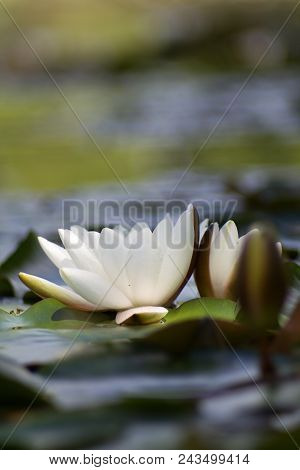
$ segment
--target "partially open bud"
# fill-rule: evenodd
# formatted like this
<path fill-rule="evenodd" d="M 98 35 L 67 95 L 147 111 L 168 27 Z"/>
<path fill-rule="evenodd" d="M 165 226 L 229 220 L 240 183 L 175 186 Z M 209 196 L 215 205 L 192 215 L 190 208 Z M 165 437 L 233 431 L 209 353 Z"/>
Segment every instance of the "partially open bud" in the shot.
<path fill-rule="evenodd" d="M 203 297 L 212 297 L 236 300 L 236 267 L 241 245 L 245 237 L 239 238 L 237 228 L 234 222 L 230 220 L 220 229 L 217 223 L 211 224 L 202 237 L 198 253 L 194 276 L 199 293 Z"/>
<path fill-rule="evenodd" d="M 214 227 L 212 223 L 206 231 L 203 236 L 201 240 L 197 261 L 194 274 L 196 284 L 199 292 L 202 297 L 214 297 L 213 287 L 211 279 L 209 266 L 210 248 L 213 235 Z"/>
<path fill-rule="evenodd" d="M 244 320 L 256 328 L 263 329 L 270 329 L 278 327 L 278 317 L 286 295 L 286 282 L 283 262 L 278 245 L 270 233 L 265 230 L 253 230 L 247 238 L 241 252 L 237 268 L 237 295 L 239 299 Z"/>

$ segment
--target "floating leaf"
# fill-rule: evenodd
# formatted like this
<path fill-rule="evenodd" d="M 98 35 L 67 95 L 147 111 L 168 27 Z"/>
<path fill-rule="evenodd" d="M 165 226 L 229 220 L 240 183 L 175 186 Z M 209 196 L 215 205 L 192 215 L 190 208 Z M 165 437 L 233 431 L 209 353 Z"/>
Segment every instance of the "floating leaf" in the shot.
<path fill-rule="evenodd" d="M 77 330 L 73 330 L 73 335 L 67 336 L 58 332 L 58 330 L 38 329 L 14 329 L 9 330 L 0 331 L 0 353 L 3 358 L 6 357 L 13 359 L 17 363 L 28 366 L 35 366 L 59 360 L 63 358 L 68 357 L 74 354 L 82 353 L 83 350 L 91 348 L 91 345 L 76 338 Z M 74 337 L 77 340 L 74 342 Z"/>
<path fill-rule="evenodd" d="M 210 298 L 198 298 L 186 302 L 176 309 L 170 310 L 166 318 L 167 323 L 196 319 L 200 319 L 206 317 L 217 319 L 230 321 L 235 319 L 237 315 L 238 307 L 236 303 L 230 300 Z"/>
<path fill-rule="evenodd" d="M 16 328 L 36 328 L 59 329 L 75 329 L 94 326 L 101 322 L 114 319 L 105 313 L 96 312 L 91 314 L 84 312 L 73 310 L 66 307 L 58 301 L 53 299 L 45 299 L 33 305 L 23 312 L 21 313 L 9 313 L 4 310 L 0 311 L 0 330 Z"/>
<path fill-rule="evenodd" d="M 150 325 L 118 326 L 115 321 L 111 321 L 113 322 L 100 323 L 91 328 L 87 327 L 83 329 L 80 333 L 80 340 L 88 343 L 99 344 L 107 343 L 108 344 L 114 344 L 115 341 L 119 341 L 139 339 L 143 338 L 150 333 L 159 329 L 164 326 L 160 324 Z M 74 333 L 70 327 L 68 330 L 61 331 L 65 336 L 69 337 L 73 337 Z"/>
<path fill-rule="evenodd" d="M 203 318 L 199 320 L 191 320 L 184 322 L 174 322 L 152 333 L 143 340 L 143 344 L 154 346 L 171 353 L 178 354 L 188 353 L 195 349 L 229 347 L 249 343 L 252 337 L 247 326 L 237 323 L 223 320 L 208 318 Z"/>

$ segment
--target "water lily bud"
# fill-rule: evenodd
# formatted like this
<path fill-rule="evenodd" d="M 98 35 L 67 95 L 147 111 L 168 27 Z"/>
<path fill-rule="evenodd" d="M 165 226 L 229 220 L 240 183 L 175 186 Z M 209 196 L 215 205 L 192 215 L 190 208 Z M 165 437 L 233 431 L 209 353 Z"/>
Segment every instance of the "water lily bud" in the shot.
<path fill-rule="evenodd" d="M 197 286 L 200 293 L 202 297 L 214 297 L 213 287 L 211 279 L 209 265 L 210 249 L 213 233 L 214 226 L 215 225 L 211 224 L 206 231 L 203 236 L 200 243 L 199 252 L 194 275 Z"/>
<path fill-rule="evenodd" d="M 245 237 L 239 237 L 236 225 L 233 221 L 229 221 L 220 229 L 217 223 L 211 224 L 202 237 L 199 249 L 194 276 L 199 293 L 203 297 L 212 297 L 236 300 L 236 269 L 239 253 Z"/>
<path fill-rule="evenodd" d="M 286 295 L 286 282 L 283 262 L 280 251 L 277 244 L 270 233 L 265 230 L 261 231 L 255 230 L 247 237 L 240 256 L 237 272 L 237 294 L 239 298 L 244 319 L 252 325 L 261 329 L 274 328 L 278 327 L 278 317 Z"/>

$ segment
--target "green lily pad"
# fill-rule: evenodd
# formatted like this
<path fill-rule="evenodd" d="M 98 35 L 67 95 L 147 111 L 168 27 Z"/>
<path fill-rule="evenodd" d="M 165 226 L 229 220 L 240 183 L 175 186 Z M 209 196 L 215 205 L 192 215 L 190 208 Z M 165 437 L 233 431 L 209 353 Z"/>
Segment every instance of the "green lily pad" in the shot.
<path fill-rule="evenodd" d="M 31 366 L 36 366 L 46 364 L 53 361 L 58 361 L 74 355 L 82 354 L 87 349 L 93 348 L 91 345 L 76 338 L 75 342 L 73 341 L 76 336 L 78 330 L 73 330 L 73 335 L 69 337 L 59 332 L 59 330 L 22 328 L 20 329 L 13 329 L 0 331 L 0 356 L 9 358 L 22 365 Z"/>
<path fill-rule="evenodd" d="M 213 298 L 198 298 L 185 302 L 176 309 L 170 310 L 166 318 L 166 323 L 171 323 L 203 318 L 207 317 L 222 320 L 232 321 L 237 317 L 238 307 L 236 303 L 230 300 L 217 299 Z"/>
<path fill-rule="evenodd" d="M 80 333 L 80 340 L 88 343 L 99 344 L 108 343 L 112 344 L 116 341 L 140 339 L 145 337 L 151 333 L 163 327 L 163 324 L 148 325 L 120 326 L 116 324 L 114 320 L 109 322 L 102 322 L 91 328 L 85 327 Z M 74 333 L 70 327 L 68 330 L 60 331 L 64 336 L 70 337 L 74 336 Z"/>
<path fill-rule="evenodd" d="M 26 310 L 24 312 L 14 311 L 10 313 L 4 310 L 0 310 L 0 330 L 22 328 L 36 328 L 59 329 L 75 329 L 95 326 L 99 323 L 113 321 L 113 317 L 108 314 L 97 312 L 91 314 L 70 309 L 60 302 L 53 299 L 45 299 L 31 306 Z"/>
<path fill-rule="evenodd" d="M 250 338 L 254 338 L 249 333 L 249 328 L 245 325 L 235 322 L 206 317 L 198 319 L 188 320 L 184 322 L 175 322 L 165 325 L 165 327 L 152 333 L 142 340 L 141 344 L 160 349 L 172 354 L 182 354 L 189 353 L 196 350 L 222 348 L 230 348 L 233 346 L 248 344 Z"/>

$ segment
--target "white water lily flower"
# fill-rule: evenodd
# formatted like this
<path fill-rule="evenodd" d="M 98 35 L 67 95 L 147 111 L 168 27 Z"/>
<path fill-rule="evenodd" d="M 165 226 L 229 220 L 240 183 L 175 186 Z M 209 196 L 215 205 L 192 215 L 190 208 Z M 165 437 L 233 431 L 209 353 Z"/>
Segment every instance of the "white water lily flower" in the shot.
<path fill-rule="evenodd" d="M 134 316 L 143 323 L 150 323 L 158 321 L 166 315 L 168 311 L 165 307 L 176 297 L 187 281 L 193 271 L 194 251 L 197 241 L 197 216 L 191 204 L 174 225 L 169 215 L 165 217 L 152 232 L 147 224 L 137 224 L 129 231 L 119 227 L 114 229 L 104 228 L 101 233 L 88 231 L 81 227 L 75 226 L 68 230 L 59 230 L 60 235 L 64 248 L 39 237 L 40 245 L 46 254 L 59 270 L 61 277 L 66 285 L 61 286 L 28 274 L 20 273 L 20 278 L 26 286 L 43 298 L 54 298 L 71 307 L 84 311 L 117 310 L 116 322 L 120 324 Z"/>
<path fill-rule="evenodd" d="M 247 237 L 259 229 L 254 229 L 243 236 L 239 238 L 238 230 L 234 221 L 230 220 L 220 229 L 218 223 L 211 224 L 202 237 L 195 270 L 195 279 L 200 296 L 237 300 L 236 287 L 236 280 L 238 260 Z M 281 243 L 277 243 L 278 251 L 282 251 Z"/>

